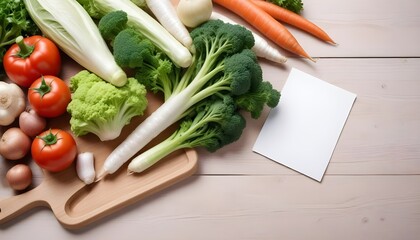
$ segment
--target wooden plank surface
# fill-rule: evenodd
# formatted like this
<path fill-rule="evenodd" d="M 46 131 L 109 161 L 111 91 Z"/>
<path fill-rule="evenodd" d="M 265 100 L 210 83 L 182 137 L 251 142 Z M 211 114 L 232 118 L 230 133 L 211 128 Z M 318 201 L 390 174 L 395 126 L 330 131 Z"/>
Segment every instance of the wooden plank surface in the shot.
<path fill-rule="evenodd" d="M 47 239 L 68 239 L 72 238 L 83 239 L 96 239 L 97 235 L 104 239 L 114 239 L 118 234 L 118 239 L 197 239 L 208 240 L 219 239 L 223 240 L 238 239 L 322 239 L 326 240 L 345 239 L 379 239 L 384 240 L 399 239 L 410 240 L 418 239 L 420 232 L 420 189 L 417 184 L 420 180 L 420 176 L 326 176 L 322 184 L 301 176 L 197 176 L 115 214 L 100 221 L 92 227 L 74 231 L 63 230 L 50 213 L 43 209 L 35 210 L 0 228 L 2 239 L 24 239 L 29 229 L 34 236 L 43 236 Z M 33 226 L 44 226 L 37 229 Z"/>
<path fill-rule="evenodd" d="M 199 169 L 196 175 L 160 193 L 135 204 L 86 228 L 74 231 L 65 230 L 48 209 L 36 209 L 0 227 L 0 239 L 116 239 L 250 239 L 254 240 L 303 239 L 367 239 L 371 240 L 418 239 L 420 235 L 420 110 L 420 15 L 420 1 L 412 0 L 391 1 L 373 0 L 336 1 L 332 0 L 314 1 L 306 0 L 303 15 L 325 29 L 340 44 L 336 47 L 319 41 L 298 30 L 289 27 L 304 48 L 313 56 L 319 58 L 316 64 L 292 57 L 284 67 L 262 61 L 265 78 L 281 89 L 292 66 L 357 94 L 357 99 L 337 145 L 323 181 L 319 183 L 254 153 L 251 149 L 268 113 L 266 110 L 262 118 L 256 121 L 248 119 L 247 129 L 239 141 L 213 154 L 199 150 Z M 0 183 L 0 198 L 13 194 L 2 179 Z M 0 172 L 4 172 L 8 166 L 2 161 Z M 41 181 L 41 175 L 36 172 L 36 181 Z"/>

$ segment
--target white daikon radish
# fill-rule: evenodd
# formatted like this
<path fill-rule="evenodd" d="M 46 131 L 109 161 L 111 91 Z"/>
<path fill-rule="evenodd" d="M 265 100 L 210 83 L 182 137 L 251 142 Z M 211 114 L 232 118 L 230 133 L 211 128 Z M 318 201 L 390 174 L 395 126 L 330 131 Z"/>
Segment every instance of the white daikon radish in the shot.
<path fill-rule="evenodd" d="M 178 16 L 176 10 L 174 6 L 170 0 L 146 0 L 147 5 L 157 19 L 168 32 L 170 33 L 180 42 L 187 48 L 190 49 L 192 44 L 192 40 L 187 29 Z"/>

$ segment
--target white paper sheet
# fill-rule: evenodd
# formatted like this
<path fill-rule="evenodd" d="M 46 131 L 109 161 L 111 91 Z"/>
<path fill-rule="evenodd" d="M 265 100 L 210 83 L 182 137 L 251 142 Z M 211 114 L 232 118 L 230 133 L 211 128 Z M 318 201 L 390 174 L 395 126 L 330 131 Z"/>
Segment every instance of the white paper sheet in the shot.
<path fill-rule="evenodd" d="M 259 135 L 253 148 L 254 151 L 268 158 L 295 170 L 316 180 L 321 181 L 348 116 L 356 98 L 355 94 L 342 89 L 301 71 L 297 69 L 293 68 L 290 73 L 286 82 L 281 92 L 281 98 L 278 106 L 270 111 L 269 115 Z"/>

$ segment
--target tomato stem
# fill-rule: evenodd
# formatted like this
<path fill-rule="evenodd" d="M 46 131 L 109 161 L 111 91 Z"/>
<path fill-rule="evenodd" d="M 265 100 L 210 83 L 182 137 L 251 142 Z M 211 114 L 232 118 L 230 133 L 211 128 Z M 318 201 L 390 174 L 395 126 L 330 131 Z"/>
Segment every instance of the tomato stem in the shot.
<path fill-rule="evenodd" d="M 34 49 L 34 46 L 28 45 L 23 42 L 24 38 L 21 36 L 20 36 L 16 38 L 16 43 L 19 47 L 20 50 L 17 55 L 21 58 L 25 58 L 29 57 L 32 53 Z"/>
<path fill-rule="evenodd" d="M 51 91 L 51 87 L 50 85 L 46 83 L 45 79 L 42 75 L 42 79 L 41 84 L 38 88 L 33 88 L 31 89 L 37 92 L 37 93 L 41 95 L 41 98 L 46 94 L 50 92 Z"/>
<path fill-rule="evenodd" d="M 43 136 L 45 137 L 37 136 L 37 138 L 40 138 L 44 143 L 44 147 L 43 145 L 42 149 L 48 146 L 50 146 L 55 144 L 61 139 L 57 138 L 58 132 L 55 134 L 52 133 L 51 128 L 50 131 L 47 135 Z"/>

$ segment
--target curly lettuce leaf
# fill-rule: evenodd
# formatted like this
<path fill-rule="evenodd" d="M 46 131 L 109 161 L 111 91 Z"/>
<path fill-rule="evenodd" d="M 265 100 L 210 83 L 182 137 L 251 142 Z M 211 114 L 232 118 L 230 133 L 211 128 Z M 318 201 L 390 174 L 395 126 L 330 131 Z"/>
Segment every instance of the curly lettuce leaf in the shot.
<path fill-rule="evenodd" d="M 23 0 L 1 0 L 0 3 L 0 63 L 2 63 L 3 56 L 6 51 L 15 41 L 16 37 L 23 35 L 24 37 L 33 35 L 41 33 L 39 29 L 30 17 L 25 7 Z"/>

